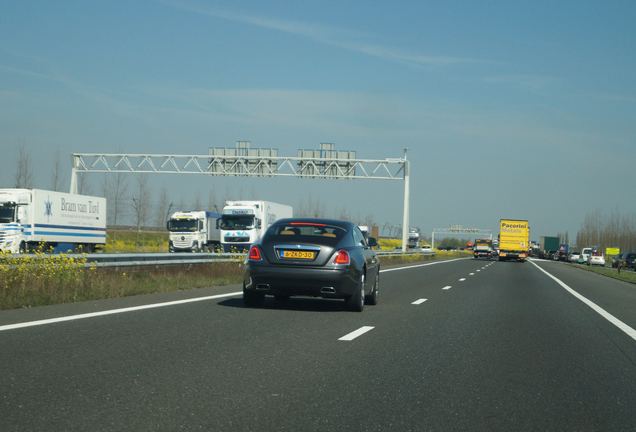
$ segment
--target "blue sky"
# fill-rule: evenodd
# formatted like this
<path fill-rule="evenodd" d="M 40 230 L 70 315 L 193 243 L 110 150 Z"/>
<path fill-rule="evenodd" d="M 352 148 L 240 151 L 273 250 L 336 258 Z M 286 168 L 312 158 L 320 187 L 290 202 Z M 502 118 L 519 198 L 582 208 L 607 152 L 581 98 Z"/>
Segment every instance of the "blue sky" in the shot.
<path fill-rule="evenodd" d="M 0 2 L 0 140 L 6 164 L 0 175 L 1 186 L 13 186 L 12 164 L 22 143 L 33 154 L 37 187 L 49 187 L 54 152 L 134 152 L 206 154 L 208 146 L 233 146 L 236 139 L 250 139 L 254 146 L 278 148 L 285 155 L 329 141 L 364 158 L 400 156 L 406 146 L 413 164 L 411 223 L 426 231 L 456 223 L 494 229 L 500 217 L 530 218 L 535 237 L 568 230 L 573 236 L 587 211 L 597 209 L 636 213 L 636 202 L 612 187 L 616 178 L 633 176 L 636 159 L 636 2 L 575 1 L 305 2 L 229 2 L 166 0 L 126 2 L 44 1 Z M 185 178 L 155 176 L 150 180 L 156 191 L 163 185 L 186 202 L 212 188 L 218 196 L 251 195 L 298 205 L 310 195 L 334 215 L 346 206 L 353 217 L 373 216 L 378 223 L 401 223 L 401 183 L 397 183 Z M 92 177 L 92 192 L 99 193 L 102 178 Z"/>

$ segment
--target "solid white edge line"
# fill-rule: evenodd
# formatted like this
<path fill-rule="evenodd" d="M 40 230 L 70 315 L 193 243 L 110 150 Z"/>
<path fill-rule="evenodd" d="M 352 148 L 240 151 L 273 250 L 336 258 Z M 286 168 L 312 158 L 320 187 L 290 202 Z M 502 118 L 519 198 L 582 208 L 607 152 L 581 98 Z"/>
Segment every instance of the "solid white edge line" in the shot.
<path fill-rule="evenodd" d="M 420 298 L 422 299 L 419 299 L 411 303 L 413 305 L 419 305 L 427 301 L 428 300 L 424 298 Z"/>
<path fill-rule="evenodd" d="M 338 339 L 338 340 L 343 341 L 351 341 L 375 328 L 374 326 L 364 326 L 360 328 Z"/>
<path fill-rule="evenodd" d="M 580 294 L 556 277 L 542 268 L 531 260 L 529 262 L 552 279 L 568 292 L 588 306 L 600 315 L 625 333 L 633 339 L 636 340 L 636 330 L 623 322 L 596 304 Z"/>
<path fill-rule="evenodd" d="M 448 290 L 452 288 L 452 286 L 446 286 L 441 289 L 443 290 Z"/>
<path fill-rule="evenodd" d="M 223 294 L 179 300 L 167 302 L 143 305 L 131 307 L 94 312 L 48 319 L 12 324 L 0 326 L 0 331 L 3 331 L 28 327 L 77 320 L 96 317 L 136 311 L 141 310 L 157 308 L 182 304 L 211 300 L 227 297 L 242 295 L 242 291 L 235 292 Z"/>
<path fill-rule="evenodd" d="M 396 268 L 392 268 L 388 269 L 380 270 L 380 273 L 395 271 L 401 270 L 421 267 L 439 264 L 447 263 L 456 261 L 470 259 L 468 258 L 457 258 L 455 259 L 438 261 L 430 263 L 420 264 L 415 265 Z"/>
<path fill-rule="evenodd" d="M 4 325 L 0 326 L 0 331 L 4 331 L 29 327 L 83 319 L 116 314 L 163 307 L 221 298 L 241 295 L 243 292 L 233 292 L 231 293 L 186 299 L 160 303 L 143 305 L 132 307 L 108 310 L 82 314 L 73 315 L 33 321 Z M 380 270 L 380 273 L 427 266 L 463 260 L 468 258 L 455 258 L 457 259 L 446 260 L 423 264 Z"/>

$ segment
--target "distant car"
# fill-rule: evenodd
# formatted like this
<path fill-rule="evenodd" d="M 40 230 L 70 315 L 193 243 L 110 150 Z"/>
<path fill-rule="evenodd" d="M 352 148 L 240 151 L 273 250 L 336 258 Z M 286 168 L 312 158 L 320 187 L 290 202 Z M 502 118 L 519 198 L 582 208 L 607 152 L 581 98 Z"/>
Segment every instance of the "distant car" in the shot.
<path fill-rule="evenodd" d="M 620 262 L 622 268 L 633 268 L 636 261 L 636 252 L 626 252 L 617 256 L 612 259 L 612 267 L 617 268 Z"/>
<path fill-rule="evenodd" d="M 433 250 L 431 246 L 429 245 L 423 245 L 421 248 L 421 252 L 426 253 L 433 253 Z"/>
<path fill-rule="evenodd" d="M 248 306 L 258 306 L 262 304 L 266 295 L 271 295 L 282 301 L 292 296 L 307 296 L 344 299 L 348 309 L 361 312 L 366 304 L 374 305 L 378 302 L 380 275 L 380 266 L 376 253 L 370 248 L 377 245 L 377 241 L 370 237 L 367 242 L 358 226 L 349 222 L 326 219 L 293 218 L 276 221 L 266 232 L 258 243 L 251 246 L 247 257 L 243 285 L 243 301 Z"/>
<path fill-rule="evenodd" d="M 581 264 L 587 264 L 593 249 L 591 248 L 582 248 L 581 253 L 577 262 Z"/>
<path fill-rule="evenodd" d="M 598 252 L 597 253 L 593 253 L 589 256 L 588 260 L 588 264 L 591 265 L 598 265 L 605 266 L 605 259 L 602 253 Z"/>
<path fill-rule="evenodd" d="M 571 251 L 568 257 L 568 261 L 574 263 L 578 262 L 578 261 L 580 257 L 580 252 L 578 251 L 573 251 L 572 253 Z"/>

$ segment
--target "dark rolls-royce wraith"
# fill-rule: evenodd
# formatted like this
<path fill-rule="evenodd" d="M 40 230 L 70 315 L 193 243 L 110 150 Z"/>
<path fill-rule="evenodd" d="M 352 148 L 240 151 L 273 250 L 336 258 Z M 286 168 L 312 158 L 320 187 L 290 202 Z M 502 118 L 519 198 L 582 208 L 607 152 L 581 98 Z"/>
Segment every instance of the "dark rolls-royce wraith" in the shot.
<path fill-rule="evenodd" d="M 266 295 L 272 295 L 278 300 L 285 300 L 291 296 L 308 296 L 344 299 L 348 308 L 355 311 L 362 311 L 365 304 L 375 305 L 378 301 L 379 287 L 379 262 L 375 252 L 370 248 L 378 244 L 372 237 L 367 241 L 357 225 L 350 222 L 325 219 L 280 219 L 270 227 L 259 242 L 251 246 L 246 263 L 243 287 L 243 298 L 246 305 L 255 306 L 261 305 Z"/>

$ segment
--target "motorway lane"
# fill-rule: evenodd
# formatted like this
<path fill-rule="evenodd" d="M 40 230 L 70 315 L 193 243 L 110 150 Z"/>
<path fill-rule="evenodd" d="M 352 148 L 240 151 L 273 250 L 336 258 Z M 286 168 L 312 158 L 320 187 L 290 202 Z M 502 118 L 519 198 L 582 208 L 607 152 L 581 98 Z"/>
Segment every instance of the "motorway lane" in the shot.
<path fill-rule="evenodd" d="M 631 414 L 634 402 L 634 342 L 615 343 L 625 336 L 529 264 L 463 261 L 383 273 L 381 304 L 360 314 L 343 311 L 340 302 L 311 299 L 293 299 L 284 305 L 270 301 L 264 309 L 245 309 L 236 298 L 177 306 L 0 333 L 0 384 L 4 391 L 0 400 L 0 430 L 9 430 L 365 430 L 451 430 L 480 429 L 625 430 L 635 426 Z M 375 328 L 349 343 L 336 339 L 366 324 Z M 428 300 L 418 305 L 410 304 L 421 297 Z"/>
<path fill-rule="evenodd" d="M 610 278 L 591 272 L 582 270 L 569 263 L 540 260 L 535 260 L 534 262 L 570 286 L 575 287 L 577 292 L 595 303 L 633 328 L 636 328 L 636 284 L 626 282 Z"/>

